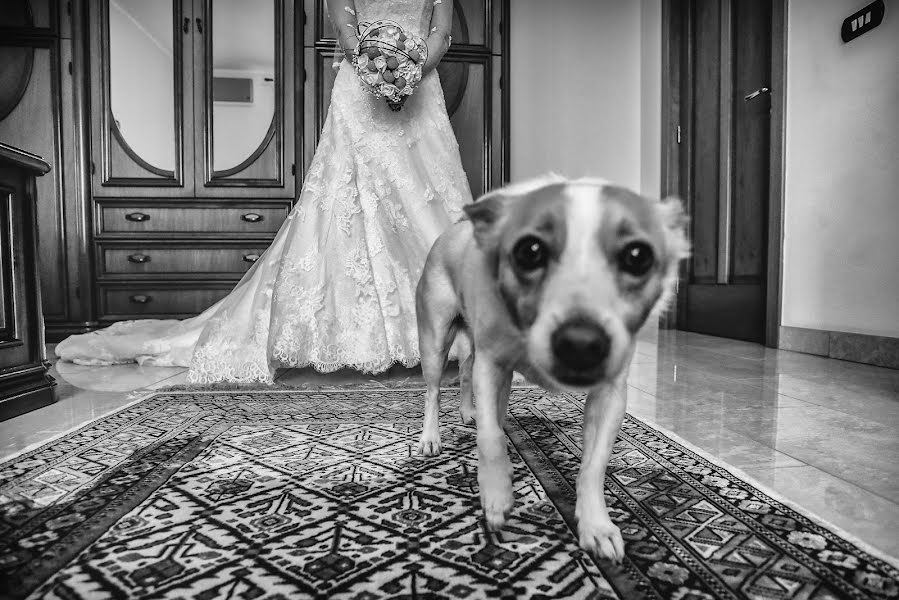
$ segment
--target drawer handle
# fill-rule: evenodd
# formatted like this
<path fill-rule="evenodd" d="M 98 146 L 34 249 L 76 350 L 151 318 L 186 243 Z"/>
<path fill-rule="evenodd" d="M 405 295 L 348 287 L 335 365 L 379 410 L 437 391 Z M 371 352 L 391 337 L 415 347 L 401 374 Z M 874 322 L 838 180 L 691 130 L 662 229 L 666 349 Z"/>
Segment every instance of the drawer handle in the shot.
<path fill-rule="evenodd" d="M 248 213 L 241 216 L 241 219 L 247 222 L 251 223 L 255 223 L 263 221 L 263 216 L 255 213 Z"/>
<path fill-rule="evenodd" d="M 150 256 L 142 254 L 134 254 L 128 256 L 128 260 L 133 263 L 140 264 L 146 263 L 150 261 Z"/>
<path fill-rule="evenodd" d="M 152 297 L 148 295 L 132 295 L 129 299 L 131 303 L 140 304 L 147 304 L 152 301 Z"/>
<path fill-rule="evenodd" d="M 130 221 L 137 222 L 142 222 L 150 220 L 150 215 L 143 213 L 137 212 L 132 213 L 125 214 L 125 219 Z"/>
<path fill-rule="evenodd" d="M 243 256 L 243 261 L 246 262 L 250 263 L 254 263 L 260 259 L 260 255 L 258 254 L 247 254 Z"/>

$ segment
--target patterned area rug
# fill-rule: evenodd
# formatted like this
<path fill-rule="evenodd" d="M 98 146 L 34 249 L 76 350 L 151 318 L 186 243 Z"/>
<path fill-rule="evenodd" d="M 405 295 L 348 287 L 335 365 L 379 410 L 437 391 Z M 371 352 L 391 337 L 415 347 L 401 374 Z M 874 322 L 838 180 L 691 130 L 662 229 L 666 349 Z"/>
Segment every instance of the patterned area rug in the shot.
<path fill-rule="evenodd" d="M 154 395 L 0 465 L 0 597 L 238 599 L 345 598 L 372 600 L 387 598 L 669 598 L 680 600 L 731 598 L 779 599 L 894 598 L 899 594 L 898 569 L 630 416 L 618 439 L 606 486 L 607 501 L 626 542 L 627 560 L 621 565 L 594 562 L 578 548 L 574 518 L 574 486 L 580 459 L 582 401 L 574 396 L 548 394 L 534 389 L 514 389 L 507 432 L 515 470 L 517 506 L 505 532 L 489 534 L 481 518 L 477 492 L 475 430 L 458 422 L 456 391 L 448 391 L 443 418 L 444 454 L 430 460 L 414 453 L 421 422 L 421 390 L 372 390 L 232 392 L 170 392 Z"/>

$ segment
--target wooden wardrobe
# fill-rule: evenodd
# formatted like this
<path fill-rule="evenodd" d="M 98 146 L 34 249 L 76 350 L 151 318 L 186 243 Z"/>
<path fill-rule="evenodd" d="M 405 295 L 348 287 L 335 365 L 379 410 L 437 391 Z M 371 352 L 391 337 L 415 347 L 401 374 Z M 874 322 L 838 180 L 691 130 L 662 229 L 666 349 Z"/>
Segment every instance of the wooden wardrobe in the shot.
<path fill-rule="evenodd" d="M 224 296 L 265 249 L 295 203 L 326 115 L 333 81 L 334 38 L 322 0 L 5 0 L 0 23 L 0 60 L 11 61 L 10 85 L 0 81 L 0 140 L 40 152 L 54 170 L 38 193 L 51 199 L 38 203 L 44 310 L 49 341 L 132 318 L 183 318 L 196 314 Z M 508 0 L 455 0 L 454 43 L 439 69 L 447 103 L 473 193 L 477 195 L 508 180 L 508 62 Z"/>

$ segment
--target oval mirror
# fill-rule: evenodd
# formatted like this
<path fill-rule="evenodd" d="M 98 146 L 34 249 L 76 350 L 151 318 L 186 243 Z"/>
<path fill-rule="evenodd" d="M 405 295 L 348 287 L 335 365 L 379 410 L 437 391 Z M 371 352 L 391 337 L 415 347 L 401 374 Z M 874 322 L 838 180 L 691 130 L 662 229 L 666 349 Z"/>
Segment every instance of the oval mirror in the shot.
<path fill-rule="evenodd" d="M 175 98 L 175 76 L 173 0 L 109 0 L 109 86 L 111 118 L 110 128 L 112 133 L 130 156 L 143 167 L 159 175 L 170 175 L 174 170 L 176 161 Z"/>
<path fill-rule="evenodd" d="M 276 41 L 275 0 L 216 0 L 207 4 L 212 12 L 212 107 L 210 116 L 212 135 L 212 167 L 216 174 L 225 175 L 243 170 L 266 148 L 274 132 L 274 123 L 277 74 L 275 56 Z"/>

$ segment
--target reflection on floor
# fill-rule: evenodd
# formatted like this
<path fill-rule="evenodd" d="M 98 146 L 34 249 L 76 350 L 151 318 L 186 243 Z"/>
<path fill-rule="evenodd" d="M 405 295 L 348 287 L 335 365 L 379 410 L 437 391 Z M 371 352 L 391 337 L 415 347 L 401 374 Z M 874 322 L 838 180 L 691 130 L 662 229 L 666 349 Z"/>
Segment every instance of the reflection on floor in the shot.
<path fill-rule="evenodd" d="M 899 552 L 899 371 L 765 348 L 751 344 L 681 332 L 665 331 L 642 336 L 629 378 L 629 412 L 674 433 L 859 538 L 897 557 Z M 54 365 L 53 374 L 59 381 L 59 403 L 0 423 L 0 459 L 125 405 L 133 399 L 131 391 L 186 383 L 186 370 L 181 368 L 143 368 L 133 365 L 97 368 L 63 363 Z M 286 385 L 342 383 L 371 379 L 351 372 L 322 375 L 304 369 L 281 372 L 278 381 Z M 419 380 L 416 370 L 395 369 L 378 380 Z"/>

